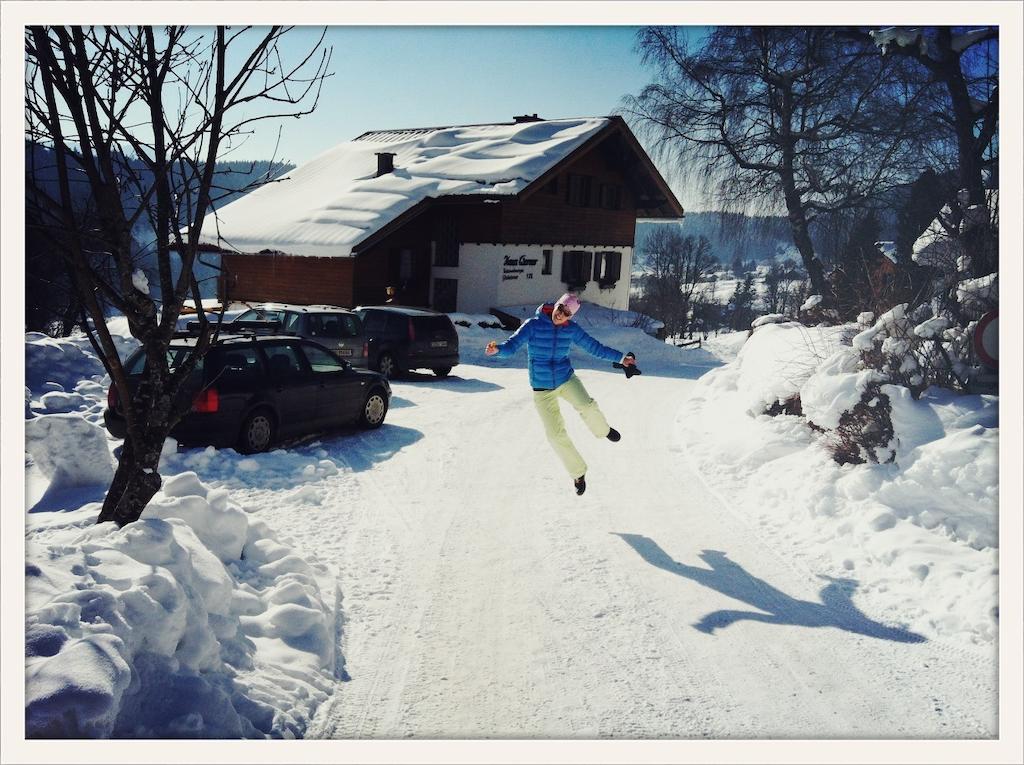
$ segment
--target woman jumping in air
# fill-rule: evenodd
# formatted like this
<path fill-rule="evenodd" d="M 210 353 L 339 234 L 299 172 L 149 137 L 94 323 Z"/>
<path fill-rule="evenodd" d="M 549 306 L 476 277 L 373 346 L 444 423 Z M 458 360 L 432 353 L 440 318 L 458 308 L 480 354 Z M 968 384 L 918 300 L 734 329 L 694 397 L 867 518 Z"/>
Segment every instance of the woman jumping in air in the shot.
<path fill-rule="evenodd" d="M 574 294 L 566 293 L 554 304 L 547 303 L 540 306 L 533 317 L 525 322 L 503 343 L 489 342 L 485 350 L 486 356 L 511 357 L 526 342 L 528 350 L 529 381 L 534 391 L 534 402 L 543 423 L 548 440 L 573 479 L 577 495 L 583 494 L 586 488 L 585 475 L 587 466 L 567 434 L 558 399 L 565 398 L 579 413 L 594 436 L 616 442 L 621 438 L 619 432 L 610 426 L 596 403 L 588 394 L 570 363 L 569 352 L 573 342 L 594 356 L 629 367 L 635 363 L 634 357 L 603 345 L 588 334 L 571 318 L 580 308 L 580 301 Z"/>

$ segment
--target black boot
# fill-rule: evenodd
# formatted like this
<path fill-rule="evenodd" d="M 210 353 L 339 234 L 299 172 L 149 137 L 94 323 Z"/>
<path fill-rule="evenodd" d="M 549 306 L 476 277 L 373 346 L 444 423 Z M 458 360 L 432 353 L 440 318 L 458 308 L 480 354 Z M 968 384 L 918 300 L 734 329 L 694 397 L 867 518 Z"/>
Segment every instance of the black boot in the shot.
<path fill-rule="evenodd" d="M 581 495 L 585 492 L 586 488 L 585 476 L 582 476 L 574 480 L 574 484 L 576 491 L 576 495 Z"/>
<path fill-rule="evenodd" d="M 621 438 L 621 434 L 615 429 L 610 427 L 606 437 L 609 441 L 618 442 Z"/>

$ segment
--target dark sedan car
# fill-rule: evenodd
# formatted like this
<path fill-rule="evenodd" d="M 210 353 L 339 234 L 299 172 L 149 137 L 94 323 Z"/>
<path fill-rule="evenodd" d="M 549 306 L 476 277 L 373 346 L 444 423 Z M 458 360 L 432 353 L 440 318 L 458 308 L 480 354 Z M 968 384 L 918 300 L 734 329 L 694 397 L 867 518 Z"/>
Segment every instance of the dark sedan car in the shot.
<path fill-rule="evenodd" d="M 387 379 L 375 372 L 358 369 L 317 343 L 290 336 L 221 335 L 198 365 L 182 393 L 192 405 L 170 434 L 184 444 L 210 444 L 220 447 L 234 446 L 244 453 L 261 452 L 282 438 L 297 437 L 352 423 L 373 429 L 382 425 L 390 403 L 391 389 Z M 110 388 L 104 419 L 108 431 L 116 437 L 124 437 L 127 425 L 114 387 Z M 187 337 L 174 339 L 167 353 L 172 369 L 180 363 L 196 339 Z M 144 369 L 145 356 L 140 349 L 124 363 L 131 384 L 138 381 Z"/>

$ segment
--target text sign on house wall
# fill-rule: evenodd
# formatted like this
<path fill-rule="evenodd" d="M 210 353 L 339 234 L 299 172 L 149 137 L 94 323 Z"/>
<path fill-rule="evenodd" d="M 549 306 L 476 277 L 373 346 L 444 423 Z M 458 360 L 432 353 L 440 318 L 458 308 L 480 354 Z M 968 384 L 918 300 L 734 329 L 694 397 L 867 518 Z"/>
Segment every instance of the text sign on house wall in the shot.
<path fill-rule="evenodd" d="M 524 274 L 527 279 L 533 279 L 533 269 L 539 261 L 537 258 L 530 258 L 525 255 L 516 256 L 512 255 L 507 255 L 503 257 L 502 274 L 502 281 L 515 280 L 519 279 Z"/>

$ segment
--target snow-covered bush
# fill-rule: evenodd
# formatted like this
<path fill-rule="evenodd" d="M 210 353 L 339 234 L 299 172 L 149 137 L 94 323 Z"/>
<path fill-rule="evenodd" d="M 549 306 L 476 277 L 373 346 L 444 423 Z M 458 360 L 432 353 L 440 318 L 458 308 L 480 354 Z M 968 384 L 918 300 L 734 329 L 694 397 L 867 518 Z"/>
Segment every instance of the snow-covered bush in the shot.
<path fill-rule="evenodd" d="M 833 325 L 840 323 L 840 316 L 838 311 L 827 306 L 822 295 L 815 294 L 808 296 L 797 311 L 798 320 L 806 326 Z"/>
<path fill-rule="evenodd" d="M 884 380 L 908 388 L 915 397 L 934 384 L 962 393 L 966 390 L 974 361 L 972 338 L 977 319 L 965 321 L 941 309 L 938 300 L 909 311 L 907 304 L 900 304 L 880 316 L 876 322 L 853 338 L 853 346 L 859 353 L 863 366 L 878 371 Z M 997 282 L 996 275 L 983 280 L 991 292 Z"/>
<path fill-rule="evenodd" d="M 677 426 L 693 463 L 708 483 L 730 498 L 729 508 L 756 533 L 784 541 L 793 558 L 817 574 L 855 577 L 866 585 L 857 594 L 857 606 L 866 612 L 931 638 L 979 648 L 989 654 L 998 636 L 999 396 L 960 394 L 934 386 L 915 399 L 907 388 L 878 382 L 873 370 L 861 368 L 859 353 L 843 339 L 874 320 L 864 316 L 860 326 L 807 328 L 795 323 L 762 325 L 745 341 L 736 358 L 700 378 Z M 838 464 L 834 456 L 835 431 L 857 414 L 848 415 L 867 395 L 866 406 L 875 398 L 876 387 L 889 401 L 877 401 L 874 408 L 887 411 L 892 427 L 891 444 L 877 455 L 883 465 L 870 462 Z M 773 391 L 783 395 L 773 412 L 762 403 Z M 782 409 L 785 402 L 801 402 L 807 416 Z M 823 425 L 810 429 L 809 420 Z"/>
<path fill-rule="evenodd" d="M 894 436 L 888 397 L 881 392 L 879 387 L 886 379 L 875 370 L 863 368 L 852 348 L 845 346 L 836 351 L 813 372 L 800 389 L 801 412 L 812 428 L 822 434 L 835 460 L 841 464 L 891 461 Z"/>
<path fill-rule="evenodd" d="M 889 397 L 881 391 L 881 386 L 874 382 L 867 385 L 859 400 L 850 408 L 841 413 L 837 427 L 829 434 L 829 446 L 835 460 L 838 464 L 889 463 L 894 461 L 896 453 L 894 443 L 895 437 Z"/>

